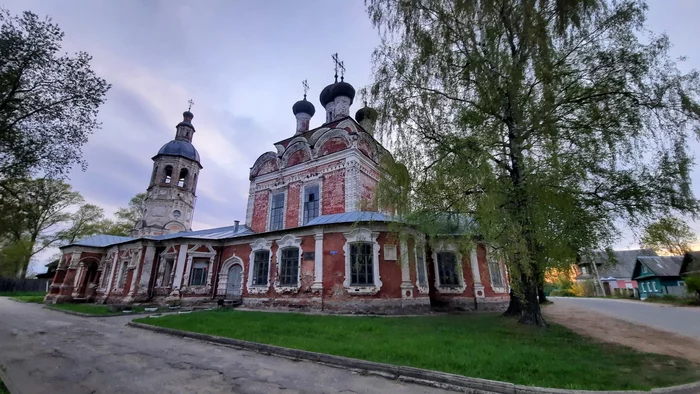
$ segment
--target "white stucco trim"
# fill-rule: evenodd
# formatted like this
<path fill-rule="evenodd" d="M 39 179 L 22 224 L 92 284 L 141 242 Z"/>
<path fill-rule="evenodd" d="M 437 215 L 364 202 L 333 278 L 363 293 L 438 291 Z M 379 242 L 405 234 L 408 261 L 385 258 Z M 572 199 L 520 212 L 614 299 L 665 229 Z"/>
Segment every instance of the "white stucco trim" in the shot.
<path fill-rule="evenodd" d="M 184 288 L 199 289 L 211 287 L 213 274 L 213 266 L 216 252 L 210 244 L 196 244 L 187 250 L 187 266 L 185 274 L 185 285 L 181 286 Z M 190 285 L 191 277 L 191 273 L 195 258 L 200 259 L 209 259 L 207 266 L 207 277 L 205 285 L 198 285 L 196 286 Z M 196 251 L 203 246 L 207 248 L 207 252 Z"/>
<path fill-rule="evenodd" d="M 248 278 L 246 286 L 248 294 L 264 294 L 269 290 L 270 284 L 272 253 L 271 249 L 272 241 L 269 241 L 263 238 L 260 238 L 250 244 L 251 248 L 251 252 L 249 258 L 249 263 Z M 255 273 L 254 268 L 255 252 L 266 250 L 268 251 L 268 273 L 266 285 L 253 285 L 253 276 Z"/>
<path fill-rule="evenodd" d="M 429 285 L 427 265 L 426 254 L 426 246 L 424 237 L 416 237 L 414 246 L 416 277 L 416 286 L 419 293 L 424 294 L 429 294 Z M 418 265 L 418 258 L 422 253 L 423 265 L 422 270 L 425 278 L 425 282 L 421 284 L 419 280 L 419 272 L 420 268 Z"/>
<path fill-rule="evenodd" d="M 184 243 L 179 245 L 178 256 L 175 262 L 175 268 L 174 266 L 175 274 L 172 284 L 172 290 L 178 289 L 179 290 L 182 284 L 183 273 L 184 269 L 184 264 L 186 263 L 187 249 L 188 244 Z"/>
<path fill-rule="evenodd" d="M 435 274 L 434 283 L 438 292 L 444 294 L 462 294 L 466 288 L 463 271 L 462 256 L 454 244 L 443 241 L 439 241 L 432 252 L 432 257 L 434 265 Z M 440 283 L 440 279 L 437 255 L 440 252 L 451 252 L 455 254 L 456 268 L 458 275 L 459 285 L 455 286 L 444 286 Z"/>
<path fill-rule="evenodd" d="M 314 266 L 314 282 L 312 286 L 312 290 L 317 291 L 323 291 L 323 240 L 324 236 L 322 232 L 314 234 L 315 243 Z"/>
<path fill-rule="evenodd" d="M 400 286 L 402 294 L 402 299 L 413 299 L 413 294 L 414 286 L 411 281 L 410 274 L 410 266 L 408 248 L 407 240 L 403 237 L 399 242 L 401 269 L 401 282 Z M 384 252 L 386 254 L 386 247 Z"/>
<path fill-rule="evenodd" d="M 240 284 L 241 286 L 241 294 L 244 286 L 245 271 L 245 267 L 242 259 L 234 254 L 234 255 L 227 259 L 223 264 L 219 273 L 219 277 L 217 291 L 217 296 L 225 296 L 227 288 L 228 282 L 228 278 L 230 269 L 235 265 L 241 266 L 242 273 L 241 274 Z"/>
<path fill-rule="evenodd" d="M 278 246 L 276 254 L 277 268 L 277 274 L 273 285 L 275 290 L 278 294 L 289 293 L 296 293 L 300 290 L 301 274 L 302 251 L 301 247 L 302 239 L 290 234 L 288 234 L 276 241 Z M 297 285 L 295 286 L 284 286 L 280 285 L 280 280 L 282 256 L 282 250 L 288 248 L 298 248 Z"/>
<path fill-rule="evenodd" d="M 359 228 L 343 234 L 346 240 L 343 248 L 345 259 L 345 273 L 344 286 L 350 295 L 371 295 L 375 294 L 381 289 L 382 283 L 380 276 L 379 263 L 379 258 L 380 246 L 377 240 L 380 232 L 374 232 L 365 228 Z M 373 253 L 372 260 L 374 285 L 360 286 L 354 286 L 350 285 L 351 277 L 350 245 L 357 242 L 368 242 L 373 244 Z"/>

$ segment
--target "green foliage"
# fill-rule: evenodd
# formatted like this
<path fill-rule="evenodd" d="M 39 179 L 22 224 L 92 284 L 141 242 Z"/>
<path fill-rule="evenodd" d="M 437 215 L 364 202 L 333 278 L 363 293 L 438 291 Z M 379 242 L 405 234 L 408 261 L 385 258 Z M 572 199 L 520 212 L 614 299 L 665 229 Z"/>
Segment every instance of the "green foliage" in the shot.
<path fill-rule="evenodd" d="M 99 125 L 96 119 L 99 106 L 104 103 L 105 96 L 110 87 L 104 80 L 96 76 L 90 65 L 91 57 L 82 51 L 72 56 L 62 53 L 61 43 L 64 33 L 50 19 L 40 20 L 37 15 L 27 11 L 18 16 L 13 16 L 6 10 L 0 9 L 0 122 L 0 181 L 10 179 L 31 176 L 38 173 L 50 176 L 65 174 L 75 164 L 84 164 L 81 149 L 87 138 Z"/>
<path fill-rule="evenodd" d="M 552 296 L 572 297 L 574 297 L 578 295 L 571 289 L 557 289 L 559 290 L 554 290 L 549 294 Z"/>
<path fill-rule="evenodd" d="M 491 314 L 412 317 L 319 316 L 288 313 L 222 311 L 208 311 L 181 315 L 167 315 L 157 318 L 137 319 L 142 323 L 298 349 L 372 361 L 434 370 L 480 378 L 512 382 L 517 384 L 574 389 L 603 390 L 647 389 L 700 380 L 700 372 L 695 364 L 685 360 L 656 354 L 642 353 L 624 347 L 608 344 L 583 337 L 557 325 L 541 330 L 517 324 L 514 320 Z M 338 333 L 343 333 L 343 339 L 339 340 Z"/>
<path fill-rule="evenodd" d="M 693 274 L 684 277 L 683 279 L 685 283 L 686 288 L 689 294 L 694 294 L 697 300 L 700 301 L 700 274 Z"/>
<path fill-rule="evenodd" d="M 10 298 L 17 301 L 18 301 L 30 303 L 35 303 L 42 304 L 45 297 L 43 296 L 14 296 Z"/>
<path fill-rule="evenodd" d="M 114 229 L 109 234 L 118 235 L 129 235 L 129 234 L 143 217 L 143 213 L 145 206 L 146 193 L 137 193 L 129 202 L 127 208 L 120 208 L 115 213 L 116 221 Z"/>
<path fill-rule="evenodd" d="M 433 237 L 440 235 L 435 221 L 448 215 L 472 218 L 462 237 L 464 246 L 479 238 L 493 246 L 508 265 L 512 286 L 523 303 L 522 322 L 543 324 L 536 301 L 536 289 L 548 267 L 563 268 L 575 262 L 579 255 L 611 245 L 621 232 L 618 224 L 636 227 L 648 218 L 674 213 L 698 213 L 700 207 L 691 190 L 689 172 L 691 161 L 687 143 L 690 131 L 700 131 L 700 111 L 697 103 L 700 79 L 696 70 L 683 75 L 669 56 L 670 43 L 666 35 L 648 35 L 644 26 L 647 8 L 643 1 L 625 0 L 613 3 L 594 1 L 526 1 L 366 0 L 369 15 L 383 39 L 374 56 L 376 68 L 372 94 L 380 115 L 377 136 L 391 143 L 397 162 L 404 164 L 410 176 L 410 192 L 393 194 L 392 206 L 409 208 L 405 218 Z M 383 196 L 391 196 L 392 182 L 380 182 L 379 188 L 389 187 Z"/>
<path fill-rule="evenodd" d="M 700 300 L 692 298 L 685 298 L 667 294 L 661 295 L 650 294 L 644 301 L 646 302 L 667 304 L 683 306 L 700 306 Z"/>
<path fill-rule="evenodd" d="M 681 220 L 675 217 L 664 217 L 646 226 L 641 238 L 641 245 L 646 248 L 650 248 L 660 253 L 669 253 L 673 255 L 682 255 L 686 252 L 691 250 L 690 245 L 696 241 L 697 237 L 688 224 Z"/>

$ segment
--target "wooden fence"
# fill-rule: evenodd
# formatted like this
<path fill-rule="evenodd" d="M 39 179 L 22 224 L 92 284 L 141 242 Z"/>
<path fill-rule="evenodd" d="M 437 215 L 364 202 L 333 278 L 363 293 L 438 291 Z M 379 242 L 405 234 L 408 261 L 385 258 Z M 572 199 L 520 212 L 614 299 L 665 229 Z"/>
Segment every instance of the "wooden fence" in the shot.
<path fill-rule="evenodd" d="M 51 281 L 51 279 L 23 279 L 0 277 L 0 292 L 48 292 Z"/>

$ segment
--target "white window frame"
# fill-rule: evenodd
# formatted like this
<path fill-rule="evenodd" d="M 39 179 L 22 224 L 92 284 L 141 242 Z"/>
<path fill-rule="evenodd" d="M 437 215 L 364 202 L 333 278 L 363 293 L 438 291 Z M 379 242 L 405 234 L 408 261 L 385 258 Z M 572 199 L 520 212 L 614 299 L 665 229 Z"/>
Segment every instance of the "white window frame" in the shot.
<path fill-rule="evenodd" d="M 288 207 L 287 202 L 287 196 L 288 194 L 286 189 L 271 189 L 270 194 L 268 200 L 266 231 L 280 231 L 286 229 L 286 211 Z M 283 198 L 282 219 L 282 228 L 273 230 L 271 228 L 272 206 L 273 197 L 278 194 L 283 194 Z"/>
<path fill-rule="evenodd" d="M 657 285 L 656 287 L 656 282 L 654 281 L 652 281 L 653 292 L 658 292 Z"/>
<path fill-rule="evenodd" d="M 277 273 L 274 285 L 275 291 L 280 294 L 287 293 L 297 293 L 301 286 L 301 267 L 303 252 L 301 247 L 302 239 L 290 234 L 288 234 L 276 241 L 277 246 L 278 246 L 276 255 L 277 267 Z M 297 286 L 284 286 L 280 284 L 280 279 L 282 264 L 282 250 L 289 248 L 297 248 L 299 252 L 297 272 Z"/>
<path fill-rule="evenodd" d="M 641 282 L 640 288 L 641 286 L 642 291 L 646 293 L 647 292 L 646 288 L 645 284 L 646 286 L 646 282 Z"/>
<path fill-rule="evenodd" d="M 126 284 L 128 276 L 129 264 L 130 266 L 129 260 L 121 260 L 120 263 L 120 268 L 119 273 L 117 279 L 117 286 L 116 286 L 118 290 L 123 290 Z M 123 277 L 123 282 L 122 280 Z"/>
<path fill-rule="evenodd" d="M 382 282 L 380 277 L 379 262 L 380 246 L 377 240 L 380 232 L 374 232 L 365 228 L 358 228 L 354 230 L 343 234 L 346 240 L 343 248 L 345 259 L 345 278 L 343 284 L 349 295 L 373 295 L 379 292 L 382 286 Z M 350 248 L 351 244 L 360 242 L 372 243 L 373 247 L 372 259 L 373 277 L 374 285 L 355 286 L 350 284 L 351 278 L 351 263 Z"/>
<path fill-rule="evenodd" d="M 318 191 L 319 213 L 318 217 L 322 215 L 322 207 L 323 209 L 322 203 L 323 199 L 322 198 L 322 184 L 324 183 L 319 180 L 315 180 L 304 184 L 300 187 L 300 197 L 298 226 L 305 225 L 303 216 L 304 214 L 304 203 L 305 191 L 307 187 L 318 186 Z"/>
<path fill-rule="evenodd" d="M 196 244 L 191 248 L 187 249 L 187 259 L 186 261 L 187 265 L 185 275 L 187 285 L 182 287 L 185 288 L 200 289 L 197 291 L 202 291 L 211 287 L 213 276 L 213 268 L 216 252 L 210 244 Z M 189 284 L 191 280 L 191 272 L 195 258 L 198 259 L 209 259 L 207 270 L 206 284 L 202 286 L 199 285 L 195 286 L 190 286 Z M 203 245 L 207 248 L 207 252 L 198 251 Z"/>
<path fill-rule="evenodd" d="M 490 249 L 487 252 L 487 264 L 489 272 L 489 281 L 494 292 L 497 293 L 507 293 L 507 283 L 506 279 L 504 275 L 504 265 L 502 261 L 494 258 L 494 257 Z M 500 269 L 500 274 L 502 286 L 494 286 L 493 281 L 492 265 L 498 265 Z"/>
<path fill-rule="evenodd" d="M 209 277 L 211 273 L 210 266 L 210 261 L 204 261 L 206 258 L 197 257 L 192 259 L 192 265 L 189 276 L 188 285 L 190 287 L 204 287 L 209 285 Z M 205 271 L 204 284 L 200 284 L 196 285 L 192 284 L 192 282 L 194 275 L 194 269 L 195 269 L 194 265 L 198 263 L 205 265 Z"/>
<path fill-rule="evenodd" d="M 429 284 L 426 255 L 426 244 L 424 239 L 416 239 L 414 245 L 415 262 L 416 278 L 416 286 L 419 292 L 423 294 L 429 294 Z M 418 263 L 419 251 L 423 252 L 422 253 L 423 265 L 423 272 L 425 279 L 425 283 L 423 284 L 419 283 L 419 268 Z"/>
<path fill-rule="evenodd" d="M 272 250 L 271 252 L 272 241 L 269 241 L 263 238 L 260 238 L 250 244 L 251 248 L 251 252 L 249 258 L 249 262 L 248 277 L 246 285 L 248 294 L 263 294 L 267 293 L 270 287 L 271 264 L 272 260 Z M 268 273 L 266 285 L 253 285 L 254 267 L 255 253 L 258 251 L 268 251 Z"/>
<path fill-rule="evenodd" d="M 442 241 L 440 241 L 432 251 L 432 258 L 433 260 L 435 273 L 434 278 L 434 283 L 438 292 L 444 294 L 460 294 L 464 292 L 467 287 L 464 279 L 462 255 L 459 251 L 456 245 Z M 460 284 L 456 286 L 443 286 L 440 282 L 439 268 L 437 256 L 439 252 L 451 252 L 455 254 L 456 259 L 455 259 L 457 267 L 458 279 Z"/>

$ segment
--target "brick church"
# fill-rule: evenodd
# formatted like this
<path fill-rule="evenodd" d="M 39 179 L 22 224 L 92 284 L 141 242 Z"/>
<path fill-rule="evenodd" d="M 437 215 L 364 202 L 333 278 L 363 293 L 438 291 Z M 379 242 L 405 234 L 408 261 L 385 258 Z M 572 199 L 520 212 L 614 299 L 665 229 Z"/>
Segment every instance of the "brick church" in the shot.
<path fill-rule="evenodd" d="M 350 117 L 350 108 L 356 96 L 352 85 L 337 79 L 322 90 L 319 100 L 326 113 L 322 126 L 308 129 L 316 107 L 305 97 L 292 106 L 297 128 L 256 160 L 250 170 L 250 184 L 245 224 L 195 231 L 191 230 L 198 181 L 203 163 L 194 145 L 194 115 L 188 110 L 176 127 L 175 138 L 161 147 L 154 157 L 143 216 L 130 237 L 98 235 L 61 247 L 62 257 L 45 302 L 147 303 L 192 305 L 230 299 L 249 307 L 269 307 L 336 312 L 383 313 L 420 313 L 437 306 L 463 310 L 501 309 L 507 305 L 509 288 L 504 265 L 489 255 L 488 247 L 477 242 L 465 248 L 453 235 L 431 239 L 407 225 L 398 235 L 389 214 L 373 208 L 381 161 L 391 155 L 373 136 L 377 112 L 366 105 Z"/>

